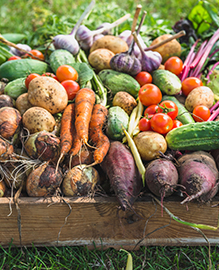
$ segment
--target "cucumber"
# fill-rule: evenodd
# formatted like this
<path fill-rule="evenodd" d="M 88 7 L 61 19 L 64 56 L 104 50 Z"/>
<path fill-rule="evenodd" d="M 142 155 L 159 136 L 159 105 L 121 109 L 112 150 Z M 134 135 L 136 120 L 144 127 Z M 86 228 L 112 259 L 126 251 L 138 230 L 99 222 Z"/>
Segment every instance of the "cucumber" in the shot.
<path fill-rule="evenodd" d="M 181 90 L 182 84 L 180 79 L 173 73 L 167 70 L 158 69 L 154 71 L 153 71 L 151 75 L 152 75 L 152 83 L 156 85 L 161 91 L 162 92 L 167 95 L 173 95 L 178 94 Z"/>
<path fill-rule="evenodd" d="M 168 147 L 173 150 L 187 150 L 196 151 L 201 150 L 206 151 L 210 151 L 214 149 L 219 149 L 219 121 L 210 121 L 208 122 L 199 122 L 187 124 L 174 129 L 168 132 L 165 138 L 167 142 Z"/>
<path fill-rule="evenodd" d="M 58 50 L 54 50 L 50 55 L 49 60 L 50 66 L 53 72 L 56 73 L 57 68 L 62 65 L 71 64 L 75 63 L 76 62 L 74 57 L 69 51 L 62 49 L 56 49 Z"/>
<path fill-rule="evenodd" d="M 4 89 L 4 94 L 8 95 L 9 96 L 14 99 L 15 99 L 22 94 L 27 92 L 27 89 L 25 85 L 25 81 L 26 77 L 22 77 L 24 78 L 19 78 L 12 81 L 7 84 Z"/>
<path fill-rule="evenodd" d="M 114 107 L 110 107 L 108 111 L 108 117 L 107 124 L 106 133 L 109 138 L 113 140 L 121 140 L 125 135 L 123 131 L 123 126 L 127 131 L 128 126 L 129 118 L 128 114 L 120 107 L 118 106 L 112 106 Z"/>
<path fill-rule="evenodd" d="M 40 75 L 44 74 L 48 69 L 48 65 L 44 62 L 39 60 L 31 59 L 17 59 L 19 60 L 8 61 L 4 63 L 0 66 L 0 79 L 5 78 L 9 80 L 10 81 L 12 81 L 19 78 L 25 77 L 31 73 L 36 73 Z"/>
<path fill-rule="evenodd" d="M 133 96 L 136 97 L 138 96 L 139 88 L 140 90 L 140 85 L 131 75 L 120 72 L 113 70 L 109 69 L 105 69 L 105 70 L 100 71 L 98 75 L 100 79 L 106 88 L 111 91 L 114 96 L 118 91 L 123 91 L 127 92 Z"/>
<path fill-rule="evenodd" d="M 170 100 L 174 102 L 177 105 L 178 109 L 178 114 L 176 118 L 183 124 L 195 123 L 195 121 L 191 115 L 185 107 L 185 106 L 178 101 L 176 97 L 172 96 L 165 95 L 162 97 L 162 101 L 166 100 Z"/>

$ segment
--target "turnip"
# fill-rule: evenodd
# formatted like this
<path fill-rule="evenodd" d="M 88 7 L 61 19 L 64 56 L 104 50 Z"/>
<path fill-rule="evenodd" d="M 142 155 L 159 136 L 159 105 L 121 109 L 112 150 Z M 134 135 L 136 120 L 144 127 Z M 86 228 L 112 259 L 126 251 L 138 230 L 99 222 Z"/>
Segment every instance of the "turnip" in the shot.
<path fill-rule="evenodd" d="M 218 184 L 217 182 L 219 174 L 213 157 L 209 154 L 202 151 L 198 151 L 190 154 L 186 154 L 178 159 L 179 165 L 178 171 L 179 173 L 179 180 L 181 185 L 185 187 L 184 192 L 189 196 L 181 202 L 183 204 L 187 202 L 191 201 L 195 199 L 198 199 L 202 201 L 208 201 L 216 195 L 218 188 Z"/>
<path fill-rule="evenodd" d="M 133 156 L 128 147 L 127 147 L 122 143 L 118 141 L 112 141 L 108 153 L 101 164 L 102 169 L 106 174 L 109 179 L 111 187 L 114 191 L 122 210 L 124 211 L 129 208 L 132 208 L 134 202 L 138 196 L 142 188 L 142 182 L 140 174 L 134 160 Z"/>

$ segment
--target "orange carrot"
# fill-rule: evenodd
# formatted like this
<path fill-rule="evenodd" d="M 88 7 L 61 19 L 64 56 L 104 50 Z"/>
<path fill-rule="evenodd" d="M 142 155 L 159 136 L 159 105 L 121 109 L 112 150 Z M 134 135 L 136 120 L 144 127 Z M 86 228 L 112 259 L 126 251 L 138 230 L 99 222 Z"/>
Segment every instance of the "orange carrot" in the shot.
<path fill-rule="evenodd" d="M 76 104 L 72 103 L 68 105 L 67 106 L 64 110 L 61 121 L 60 136 L 60 155 L 56 168 L 58 168 L 60 162 L 64 155 L 66 155 L 70 150 L 72 146 L 73 139 L 72 135 L 73 133 L 74 117 L 75 105 Z"/>
<path fill-rule="evenodd" d="M 86 88 L 81 88 L 77 93 L 75 99 L 75 124 L 76 132 L 82 142 L 83 143 L 89 146 L 88 142 L 89 136 L 89 125 L 92 113 L 93 107 L 94 106 L 96 97 L 95 98 L 95 93 L 92 89 Z"/>
<path fill-rule="evenodd" d="M 102 162 L 108 151 L 110 146 L 110 142 L 108 138 L 103 132 L 103 128 L 107 118 L 108 112 L 108 111 L 105 106 L 104 106 L 100 104 L 95 104 L 93 110 L 89 128 L 89 137 L 92 142 L 96 148 L 94 151 L 93 157 L 94 159 L 94 163 L 90 165 L 93 165 L 99 164 Z"/>

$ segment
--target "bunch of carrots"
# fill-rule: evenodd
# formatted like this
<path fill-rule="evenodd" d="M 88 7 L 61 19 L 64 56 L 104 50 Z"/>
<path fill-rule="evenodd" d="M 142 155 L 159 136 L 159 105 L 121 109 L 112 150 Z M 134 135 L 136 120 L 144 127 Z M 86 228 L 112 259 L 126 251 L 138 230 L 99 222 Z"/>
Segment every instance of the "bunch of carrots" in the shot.
<path fill-rule="evenodd" d="M 110 147 L 110 142 L 107 136 L 103 132 L 103 128 L 105 124 L 107 118 L 108 112 L 107 108 L 101 104 L 95 104 L 96 96 L 95 98 L 95 93 L 92 89 L 88 88 L 82 88 L 77 92 L 74 103 L 70 103 L 65 109 L 62 116 L 60 132 L 60 143 L 61 147 L 59 159 L 57 163 L 57 170 L 61 161 L 65 155 L 69 154 L 71 161 L 71 158 L 79 153 L 83 145 L 85 145 L 88 147 L 94 148 L 93 157 L 94 162 L 88 166 L 93 166 L 98 164 L 102 162 Z M 92 145 L 88 144 L 91 140 Z"/>

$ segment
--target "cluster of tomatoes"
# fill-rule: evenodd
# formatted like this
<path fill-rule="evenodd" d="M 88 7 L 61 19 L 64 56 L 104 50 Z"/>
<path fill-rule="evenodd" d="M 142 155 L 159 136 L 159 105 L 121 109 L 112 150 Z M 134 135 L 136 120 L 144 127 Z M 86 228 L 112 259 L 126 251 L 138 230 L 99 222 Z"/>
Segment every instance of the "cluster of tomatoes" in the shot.
<path fill-rule="evenodd" d="M 141 87 L 139 91 L 138 97 L 141 102 L 146 108 L 143 113 L 144 115 L 139 122 L 139 131 L 154 131 L 159 133 L 165 135 L 171 130 L 178 127 L 183 125 L 180 121 L 176 119 L 178 112 L 178 107 L 173 101 L 169 100 L 162 101 L 162 94 L 160 90 L 157 86 L 152 83 L 152 77 L 150 73 L 146 72 L 141 72 L 134 77 L 139 83 Z M 183 62 L 179 57 L 175 56 L 169 58 L 164 64 L 164 68 L 168 70 L 178 76 L 182 72 L 183 68 Z M 182 83 L 182 89 L 181 87 L 182 95 L 186 96 L 195 88 L 203 85 L 202 81 L 198 78 L 194 77 L 187 77 Z M 195 107 L 192 113 L 193 118 L 197 122 L 207 121 L 211 113 L 208 107 L 200 105 Z"/>

